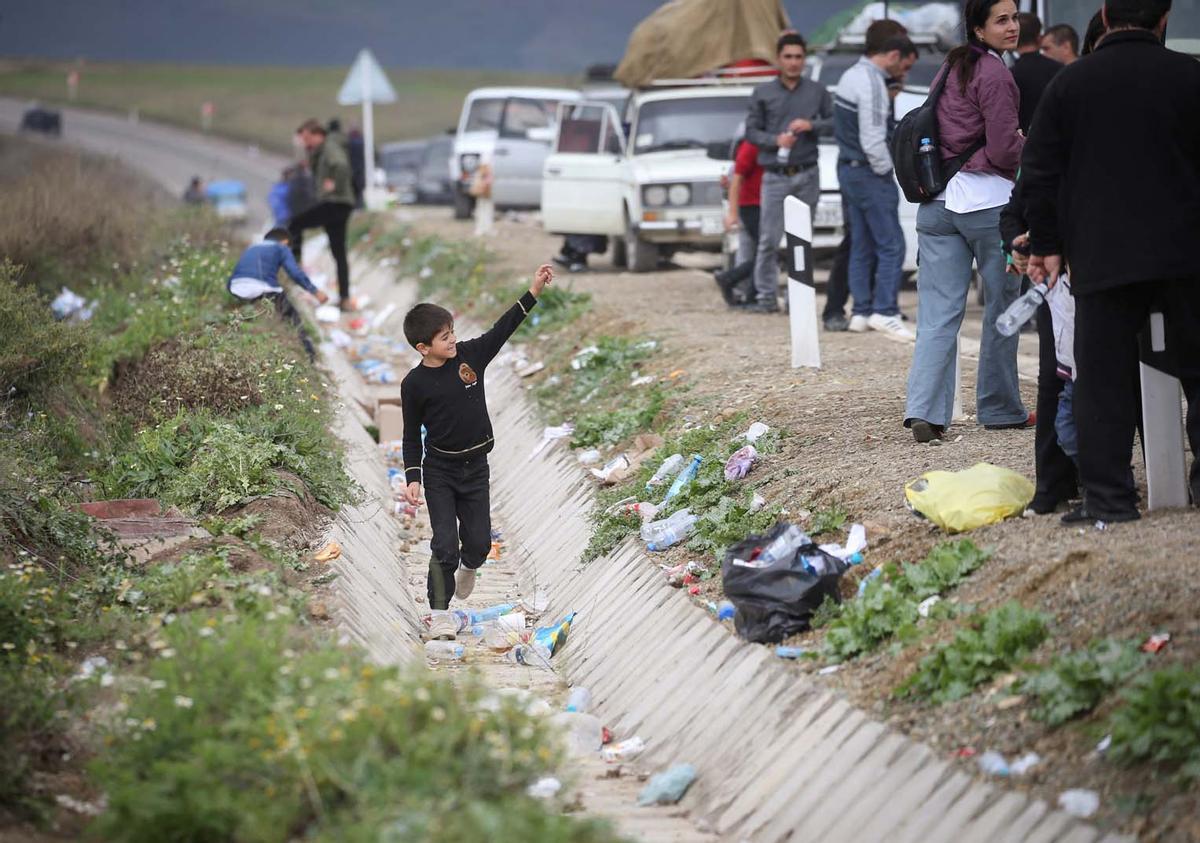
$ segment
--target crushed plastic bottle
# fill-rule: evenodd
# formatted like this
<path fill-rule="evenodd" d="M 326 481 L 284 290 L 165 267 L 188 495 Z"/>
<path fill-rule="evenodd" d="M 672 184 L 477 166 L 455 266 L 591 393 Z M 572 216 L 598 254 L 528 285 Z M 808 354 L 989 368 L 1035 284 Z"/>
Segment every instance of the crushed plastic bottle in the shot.
<path fill-rule="evenodd" d="M 1045 300 L 1048 290 L 1046 284 L 1037 284 L 1032 287 L 1022 296 L 1015 301 L 997 318 L 995 327 L 1000 334 L 1007 337 L 1015 335 L 1026 322 L 1030 319 Z"/>
<path fill-rule="evenodd" d="M 730 482 L 744 478 L 748 474 L 757 458 L 757 451 L 753 445 L 746 445 L 731 455 L 725 465 L 724 472 L 725 479 Z"/>
<path fill-rule="evenodd" d="M 811 543 L 811 539 L 797 525 L 789 525 L 784 531 L 763 549 L 756 561 L 761 563 L 760 567 L 769 567 L 778 563 L 792 558 L 801 547 Z"/>
<path fill-rule="evenodd" d="M 650 528 L 650 538 L 646 541 L 648 550 L 655 552 L 664 550 L 682 541 L 691 535 L 698 519 L 686 508 L 675 513 L 667 519 L 651 523 L 644 526 Z"/>
<path fill-rule="evenodd" d="M 592 698 L 590 691 L 585 687 L 577 686 L 572 688 L 567 701 L 565 710 L 568 712 L 587 713 L 591 706 Z"/>
<path fill-rule="evenodd" d="M 467 619 L 467 625 L 472 625 L 485 623 L 496 619 L 512 612 L 516 609 L 515 605 L 510 603 L 494 605 L 486 609 L 464 613 Z"/>
<path fill-rule="evenodd" d="M 425 656 L 431 660 L 461 661 L 466 650 L 463 645 L 453 641 L 439 640 L 432 640 L 425 643 Z"/>
<path fill-rule="evenodd" d="M 685 466 L 685 459 L 682 454 L 677 453 L 667 457 L 647 483 L 647 489 L 650 489 L 667 481 L 667 479 L 675 477 Z"/>
<path fill-rule="evenodd" d="M 646 745 L 643 739 L 638 736 L 635 736 L 626 740 L 614 743 L 601 749 L 601 757 L 605 762 L 614 763 L 631 759 L 644 752 Z"/>
<path fill-rule="evenodd" d="M 505 653 L 505 659 L 512 663 L 532 667 L 537 667 L 549 670 L 553 670 L 550 660 L 550 653 L 543 647 L 535 643 L 531 642 L 515 645 Z"/>
<path fill-rule="evenodd" d="M 586 713 L 570 712 L 559 712 L 550 719 L 553 725 L 565 732 L 568 750 L 574 754 L 585 755 L 599 752 L 602 747 L 602 723 L 594 716 Z"/>
<path fill-rule="evenodd" d="M 703 459 L 702 455 L 693 454 L 690 462 L 685 469 L 676 476 L 665 497 L 663 502 L 669 501 L 679 493 L 697 474 Z"/>
<path fill-rule="evenodd" d="M 1010 767 L 1004 756 L 997 752 L 993 751 L 988 751 L 977 757 L 977 762 L 981 770 L 984 774 L 1002 777 L 1007 777 L 1010 773 Z"/>

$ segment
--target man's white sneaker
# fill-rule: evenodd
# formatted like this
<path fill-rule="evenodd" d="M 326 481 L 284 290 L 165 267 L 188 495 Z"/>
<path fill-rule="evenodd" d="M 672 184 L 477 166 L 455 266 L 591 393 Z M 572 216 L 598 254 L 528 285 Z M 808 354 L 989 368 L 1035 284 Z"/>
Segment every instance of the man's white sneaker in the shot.
<path fill-rule="evenodd" d="M 903 341 L 915 341 L 915 334 L 906 328 L 898 316 L 886 316 L 878 314 L 872 314 L 867 321 L 869 328 L 883 333 L 891 338 Z"/>
<path fill-rule="evenodd" d="M 450 611 L 434 610 L 431 614 L 429 636 L 430 640 L 455 640 L 459 627 L 458 617 Z"/>
<path fill-rule="evenodd" d="M 476 570 L 460 566 L 456 574 L 455 597 L 459 599 L 466 599 L 473 591 L 476 581 Z"/>
<path fill-rule="evenodd" d="M 861 333 L 869 331 L 869 318 L 860 314 L 852 315 L 847 331 Z"/>

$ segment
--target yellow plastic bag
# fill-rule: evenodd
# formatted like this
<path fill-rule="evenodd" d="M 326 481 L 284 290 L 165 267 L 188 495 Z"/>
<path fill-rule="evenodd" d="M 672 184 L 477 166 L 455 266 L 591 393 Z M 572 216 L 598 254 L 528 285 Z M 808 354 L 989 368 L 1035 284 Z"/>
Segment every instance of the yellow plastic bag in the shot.
<path fill-rule="evenodd" d="M 1034 496 L 1034 485 L 1023 476 L 1009 469 L 986 463 L 979 463 L 970 468 L 959 472 L 935 471 L 928 472 L 905 486 L 906 498 L 912 509 L 949 532 L 963 532 L 1000 521 L 1022 513 Z"/>

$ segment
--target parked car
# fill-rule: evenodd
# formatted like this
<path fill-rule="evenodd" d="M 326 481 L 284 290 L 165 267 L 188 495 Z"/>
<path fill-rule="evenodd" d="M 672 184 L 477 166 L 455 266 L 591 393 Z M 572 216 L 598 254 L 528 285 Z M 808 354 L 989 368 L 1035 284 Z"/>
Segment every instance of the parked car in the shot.
<path fill-rule="evenodd" d="M 403 204 L 411 204 L 418 201 L 418 186 L 420 165 L 425 151 L 426 142 L 421 140 L 385 143 L 380 147 L 379 162 L 385 174 L 385 187 L 394 196 L 396 201 Z"/>
<path fill-rule="evenodd" d="M 743 81 L 709 79 L 651 87 L 630 94 L 623 119 L 609 102 L 591 101 L 562 105 L 554 152 L 546 159 L 542 192 L 542 212 L 545 229 L 554 233 L 599 234 L 614 237 L 614 263 L 636 272 L 652 271 L 662 258 L 678 250 L 720 251 L 724 229 L 720 177 L 729 165 L 724 159 L 746 114 L 752 88 Z"/>
<path fill-rule="evenodd" d="M 205 188 L 205 197 L 216 213 L 223 220 L 234 223 L 244 222 L 247 218 L 247 197 L 245 184 L 237 180 L 227 179 L 208 182 Z"/>
<path fill-rule="evenodd" d="M 452 152 L 454 139 L 453 132 L 429 138 L 425 146 L 417 173 L 417 201 L 422 204 L 451 204 L 454 199 L 454 191 L 449 172 L 449 164 Z"/>
<path fill-rule="evenodd" d="M 20 127 L 21 132 L 35 132 L 54 137 L 61 137 L 61 115 L 58 111 L 36 106 L 29 109 L 24 113 Z"/>
<path fill-rule="evenodd" d="M 554 118 L 560 103 L 578 101 L 581 95 L 577 90 L 527 87 L 479 88 L 469 93 L 464 103 L 449 163 L 449 170 L 454 189 L 455 219 L 466 219 L 472 214 L 474 202 L 468 191 L 472 175 L 485 158 L 491 158 L 493 171 L 492 198 L 498 208 L 536 208 L 540 200 L 543 161 L 549 153 L 555 134 Z"/>

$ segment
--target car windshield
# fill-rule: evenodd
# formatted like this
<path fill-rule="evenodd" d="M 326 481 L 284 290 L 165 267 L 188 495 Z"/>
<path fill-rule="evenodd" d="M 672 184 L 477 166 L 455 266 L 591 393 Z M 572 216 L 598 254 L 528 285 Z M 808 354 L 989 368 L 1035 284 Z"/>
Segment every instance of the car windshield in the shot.
<path fill-rule="evenodd" d="M 424 150 L 420 147 L 384 151 L 381 156 L 381 164 L 385 170 L 392 171 L 407 168 L 414 168 L 419 165 Z"/>
<path fill-rule="evenodd" d="M 638 111 L 635 148 L 635 154 L 670 149 L 693 148 L 707 148 L 710 144 L 731 142 L 746 117 L 748 101 L 745 97 L 724 96 L 720 97 L 694 97 L 646 102 Z"/>
<path fill-rule="evenodd" d="M 499 126 L 504 104 L 504 99 L 476 99 L 471 104 L 463 131 L 472 131 L 497 130 Z"/>

